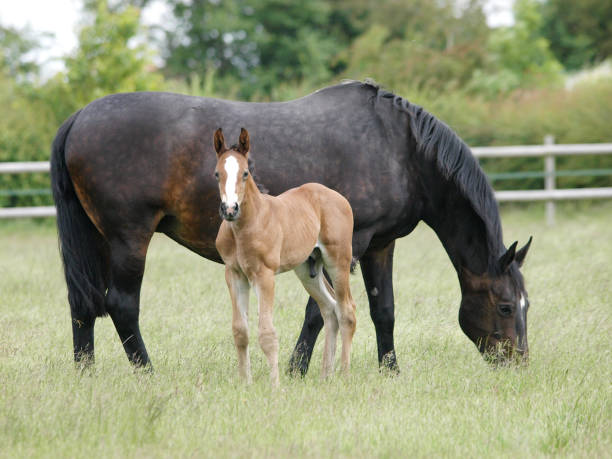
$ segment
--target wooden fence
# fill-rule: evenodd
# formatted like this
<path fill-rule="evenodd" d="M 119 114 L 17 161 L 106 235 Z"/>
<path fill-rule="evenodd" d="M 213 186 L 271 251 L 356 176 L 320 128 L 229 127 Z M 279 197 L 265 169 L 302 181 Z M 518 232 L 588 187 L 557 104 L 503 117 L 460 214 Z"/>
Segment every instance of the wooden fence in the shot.
<path fill-rule="evenodd" d="M 548 225 L 553 225 L 555 218 L 555 207 L 554 202 L 558 200 L 570 200 L 589 199 L 612 198 L 612 187 L 600 188 L 556 189 L 556 177 L 563 175 L 555 170 L 555 156 L 570 156 L 612 154 L 612 143 L 584 144 L 554 144 L 553 136 L 546 136 L 543 145 L 487 147 L 472 147 L 473 154 L 478 158 L 544 157 L 544 172 L 540 175 L 544 176 L 544 189 L 538 190 L 522 190 L 496 191 L 495 194 L 498 201 L 546 201 L 546 217 Z M 505 178 L 523 178 L 529 175 L 524 172 L 504 174 Z M 564 171 L 576 175 L 595 175 L 595 171 Z M 611 175 L 612 171 L 600 171 Z"/>

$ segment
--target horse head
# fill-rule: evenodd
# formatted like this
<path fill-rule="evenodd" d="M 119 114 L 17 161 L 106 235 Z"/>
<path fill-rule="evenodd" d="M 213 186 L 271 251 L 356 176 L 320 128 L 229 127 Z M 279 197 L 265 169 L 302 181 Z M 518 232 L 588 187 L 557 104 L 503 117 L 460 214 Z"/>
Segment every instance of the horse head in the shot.
<path fill-rule="evenodd" d="M 533 238 L 530 238 L 527 244 L 517 252 L 517 241 L 499 258 L 495 276 L 488 273 L 477 275 L 464 268 L 460 275 L 462 298 L 459 314 L 459 322 L 463 331 L 474 343 L 486 359 L 495 364 L 518 360 L 526 361 L 528 356 L 528 348 L 526 319 L 529 306 L 528 296 L 524 286 L 523 278 L 519 270 L 523 263 Z"/>
<path fill-rule="evenodd" d="M 217 162 L 214 175 L 219 185 L 221 200 L 219 212 L 221 217 L 228 221 L 236 220 L 240 214 L 240 206 L 244 199 L 246 188 L 246 182 L 249 176 L 248 160 L 249 148 L 249 135 L 247 130 L 242 127 L 238 143 L 229 148 L 226 145 L 221 127 L 214 134 L 214 145 L 217 156 Z"/>

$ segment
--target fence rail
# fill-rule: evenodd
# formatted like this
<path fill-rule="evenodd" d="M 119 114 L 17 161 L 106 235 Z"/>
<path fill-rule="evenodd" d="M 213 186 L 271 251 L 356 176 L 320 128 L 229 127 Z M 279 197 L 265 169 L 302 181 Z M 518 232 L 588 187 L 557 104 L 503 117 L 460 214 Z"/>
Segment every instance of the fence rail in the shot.
<path fill-rule="evenodd" d="M 508 146 L 488 147 L 474 147 L 471 149 L 475 156 L 485 158 L 520 157 L 541 157 L 550 155 L 555 156 L 582 155 L 593 155 L 608 154 L 612 153 L 612 143 L 580 144 L 554 144 L 552 137 L 547 136 L 543 145 Z"/>
<path fill-rule="evenodd" d="M 50 162 L 46 161 L 41 161 L 39 162 L 6 162 L 0 163 L 0 174 L 18 174 L 22 173 L 45 172 L 50 172 Z"/>
<path fill-rule="evenodd" d="M 536 177 L 543 177 L 545 181 L 545 190 L 526 190 L 496 191 L 495 195 L 499 202 L 512 201 L 547 201 L 546 210 L 548 223 L 553 225 L 555 212 L 554 201 L 565 200 L 612 198 L 612 187 L 606 188 L 556 189 L 555 184 L 556 176 L 579 175 L 609 175 L 611 170 L 565 171 L 555 172 L 555 157 L 571 155 L 589 155 L 612 154 L 612 143 L 584 144 L 554 144 L 553 136 L 546 136 L 543 145 L 484 147 L 475 147 L 471 149 L 476 158 L 541 157 L 545 158 L 545 170 L 541 172 L 534 172 L 522 173 L 510 172 L 499 174 L 497 178 L 520 178 L 526 174 Z M 51 217 L 56 215 L 55 208 L 51 206 L 33 207 L 0 208 L 0 218 L 37 217 Z M 0 174 L 15 174 L 41 172 L 50 172 L 50 162 L 42 162 L 14 162 L 0 163 Z"/>
<path fill-rule="evenodd" d="M 553 225 L 555 220 L 555 201 L 562 200 L 597 199 L 612 197 L 612 188 L 596 188 L 556 189 L 556 177 L 560 176 L 583 175 L 612 175 L 612 171 L 608 170 L 586 171 L 555 171 L 555 156 L 612 154 L 612 143 L 584 144 L 554 144 L 554 137 L 549 135 L 544 138 L 544 145 L 487 147 L 472 147 L 473 154 L 478 158 L 539 157 L 545 158 L 545 167 L 543 172 L 517 173 L 512 172 L 499 174 L 499 178 L 520 178 L 519 174 L 525 177 L 529 175 L 543 177 L 545 182 L 545 190 L 529 190 L 495 191 L 496 199 L 501 202 L 508 201 L 546 201 L 546 220 L 549 225 Z"/>

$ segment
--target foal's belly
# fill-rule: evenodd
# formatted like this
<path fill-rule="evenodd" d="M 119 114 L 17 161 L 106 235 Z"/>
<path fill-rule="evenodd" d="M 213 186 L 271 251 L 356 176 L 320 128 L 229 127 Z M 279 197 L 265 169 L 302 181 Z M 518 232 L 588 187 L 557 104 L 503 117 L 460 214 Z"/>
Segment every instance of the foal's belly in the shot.
<path fill-rule="evenodd" d="M 276 275 L 285 272 L 290 271 L 307 261 L 308 258 L 314 249 L 314 245 L 309 248 L 303 247 L 295 251 L 284 259 L 281 259 L 281 264 L 276 271 Z"/>

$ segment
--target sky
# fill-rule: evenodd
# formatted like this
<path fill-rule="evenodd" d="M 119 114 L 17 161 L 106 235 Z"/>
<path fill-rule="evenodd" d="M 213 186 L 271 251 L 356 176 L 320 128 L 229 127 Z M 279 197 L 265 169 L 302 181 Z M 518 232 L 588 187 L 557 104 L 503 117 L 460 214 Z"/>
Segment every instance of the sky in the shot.
<path fill-rule="evenodd" d="M 53 35 L 43 41 L 44 49 L 37 53 L 36 60 L 43 65 L 44 73 L 52 74 L 62 68 L 61 57 L 69 53 L 76 47 L 77 41 L 76 33 L 80 12 L 81 0 L 0 0 L 0 24 L 7 26 L 15 26 L 20 28 L 28 26 L 35 32 L 49 32 Z M 485 9 L 488 24 L 493 27 L 513 24 L 512 6 L 513 0 L 486 0 Z M 154 0 L 143 12 L 143 20 L 145 24 L 151 24 L 157 22 L 166 12 L 163 2 Z"/>

